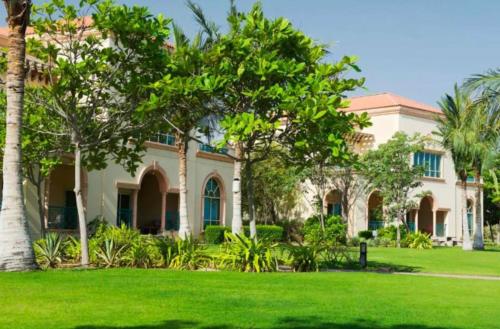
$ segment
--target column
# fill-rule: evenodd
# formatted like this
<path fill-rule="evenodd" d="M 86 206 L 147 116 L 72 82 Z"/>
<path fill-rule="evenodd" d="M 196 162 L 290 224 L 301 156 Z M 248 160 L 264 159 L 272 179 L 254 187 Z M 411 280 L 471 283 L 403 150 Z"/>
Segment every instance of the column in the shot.
<path fill-rule="evenodd" d="M 133 190 L 132 195 L 132 228 L 137 229 L 137 214 L 138 194 L 138 190 Z"/>
<path fill-rule="evenodd" d="M 416 209 L 414 220 L 415 226 L 415 232 L 419 231 L 418 230 L 418 217 L 419 211 L 420 210 Z"/>
<path fill-rule="evenodd" d="M 167 193 L 165 192 L 161 192 L 162 201 L 161 220 L 161 225 L 160 232 L 162 232 L 162 234 L 165 230 L 166 214 L 166 199 Z"/>
<path fill-rule="evenodd" d="M 436 217 L 437 211 L 433 210 L 432 215 L 433 213 L 433 237 L 436 237 L 437 236 L 436 232 L 437 234 L 436 229 Z"/>

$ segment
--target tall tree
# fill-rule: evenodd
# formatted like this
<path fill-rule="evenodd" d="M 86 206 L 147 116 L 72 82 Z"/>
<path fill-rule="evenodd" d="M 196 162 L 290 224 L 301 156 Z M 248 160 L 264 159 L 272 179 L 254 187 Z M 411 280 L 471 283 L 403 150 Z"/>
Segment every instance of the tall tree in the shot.
<path fill-rule="evenodd" d="M 0 215 L 0 270 L 11 271 L 31 269 L 35 267 L 34 255 L 29 234 L 23 192 L 21 135 L 25 79 L 26 72 L 25 67 L 25 56 L 26 50 L 25 33 L 30 20 L 31 0 L 3 0 L 7 13 L 9 46 L 8 47 L 8 55 L 6 89 L 7 104 L 6 109 L 6 134 L 3 167 L 3 182 L 2 207 Z"/>
<path fill-rule="evenodd" d="M 217 78 L 206 73 L 206 45 L 203 41 L 200 34 L 196 35 L 193 41 L 189 40 L 178 26 L 174 24 L 173 28 L 174 42 L 174 50 L 171 55 L 169 63 L 166 68 L 166 74 L 161 81 L 154 84 L 154 93 L 149 106 L 153 106 L 164 120 L 161 128 L 175 133 L 179 162 L 179 181 L 180 191 L 179 214 L 180 219 L 179 236 L 183 239 L 192 234 L 189 224 L 187 198 L 187 155 L 189 142 L 193 140 L 199 141 L 202 135 L 210 134 L 210 116 L 214 115 L 209 106 L 219 82 Z"/>
<path fill-rule="evenodd" d="M 33 24 L 39 40 L 32 48 L 40 58 L 47 58 L 49 62 L 49 84 L 42 88 L 43 95 L 33 99 L 48 110 L 50 115 L 60 119 L 62 123 L 58 131 L 48 132 L 68 138 L 71 151 L 74 155 L 75 183 L 74 191 L 76 196 L 82 256 L 82 266 L 88 266 L 87 232 L 82 190 L 82 170 L 103 169 L 111 159 L 123 165 L 129 172 L 134 173 L 144 151 L 143 140 L 149 134 L 150 112 L 143 111 L 142 102 L 149 98 L 149 85 L 160 79 L 168 57 L 166 46 L 169 21 L 160 16 L 152 17 L 146 8 L 135 6 L 131 8 L 103 0 L 82 0 L 76 5 L 70 5 L 58 0 L 53 0 L 35 9 L 38 15 Z M 89 12 L 93 13 L 91 18 L 84 15 Z"/>
<path fill-rule="evenodd" d="M 364 156 L 363 160 L 365 164 L 364 176 L 368 181 L 371 188 L 378 190 L 383 199 L 383 203 L 388 213 L 392 218 L 388 218 L 391 222 L 394 217 L 397 230 L 397 246 L 400 247 L 400 224 L 404 224 L 409 232 L 408 224 L 405 219 L 406 213 L 415 207 L 416 202 L 410 196 L 416 188 L 422 185 L 421 179 L 424 169 L 420 166 L 414 166 L 410 160 L 412 155 L 417 152 L 423 150 L 425 139 L 418 135 L 412 136 L 411 137 L 402 132 L 397 132 L 389 141 L 383 144 L 379 145 L 377 149 L 368 151 Z"/>
<path fill-rule="evenodd" d="M 474 103 L 466 93 L 461 90 L 455 84 L 454 94 L 450 95 L 446 94 L 439 103 L 439 105 L 444 115 L 443 117 L 438 117 L 438 126 L 435 134 L 440 137 L 440 142 L 444 148 L 450 152 L 454 163 L 455 171 L 461 182 L 462 188 L 462 223 L 463 237 L 462 246 L 463 250 L 472 250 L 472 244 L 470 238 L 469 227 L 467 217 L 467 182 L 468 174 L 472 168 L 472 158 L 469 146 L 474 141 L 470 139 L 473 137 L 469 132 L 468 124 Z"/>

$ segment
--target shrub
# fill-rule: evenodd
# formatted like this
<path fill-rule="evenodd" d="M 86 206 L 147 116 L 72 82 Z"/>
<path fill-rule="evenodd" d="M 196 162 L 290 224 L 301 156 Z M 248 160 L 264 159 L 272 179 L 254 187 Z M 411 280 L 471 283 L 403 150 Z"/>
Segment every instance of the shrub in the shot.
<path fill-rule="evenodd" d="M 212 258 L 205 253 L 205 247 L 196 239 L 191 236 L 183 240 L 179 239 L 175 241 L 174 249 L 171 253 L 175 254 L 170 263 L 170 267 L 175 269 L 179 269 L 194 270 L 201 268 L 206 268 L 210 266 Z"/>
<path fill-rule="evenodd" d="M 425 249 L 431 249 L 432 247 L 432 242 L 430 234 L 423 233 L 419 231 L 408 235 L 406 239 L 409 247 L 411 248 L 420 250 Z"/>
<path fill-rule="evenodd" d="M 156 242 L 156 238 L 151 236 L 140 236 L 136 239 L 131 241 L 130 245 L 126 249 L 123 256 L 122 261 L 127 266 L 143 268 L 160 267 L 164 263 L 162 253 L 159 246 Z"/>
<path fill-rule="evenodd" d="M 34 244 L 34 250 L 36 258 L 37 263 L 42 267 L 47 268 L 47 267 L 54 268 L 58 266 L 62 261 L 64 246 L 64 240 L 62 236 L 56 233 L 47 233 L 45 238 L 37 240 Z"/>
<path fill-rule="evenodd" d="M 296 272 L 303 272 L 318 271 L 320 266 L 320 261 L 319 261 L 321 253 L 324 250 L 319 246 L 314 244 L 312 245 L 303 245 L 295 246 L 291 245 L 287 246 L 286 250 L 288 254 L 288 258 L 287 262 L 292 268 Z"/>
<path fill-rule="evenodd" d="M 230 229 L 229 227 L 228 227 L 216 225 L 207 225 L 204 232 L 204 238 L 206 243 L 213 244 L 220 244 L 224 242 L 224 233 L 231 230 Z"/>
<path fill-rule="evenodd" d="M 128 245 L 122 245 L 120 246 L 115 243 L 113 239 L 105 239 L 101 245 L 98 248 L 96 252 L 97 262 L 99 265 L 103 265 L 107 268 L 112 267 L 116 267 L 120 265 L 120 260 L 121 254 L 123 250 Z"/>
<path fill-rule="evenodd" d="M 354 237 L 353 237 L 349 239 L 348 244 L 350 246 L 355 247 L 359 247 L 361 242 L 364 242 L 365 240 L 364 238 Z"/>
<path fill-rule="evenodd" d="M 176 241 L 174 238 L 166 237 L 161 237 L 154 240 L 158 249 L 162 257 L 163 265 L 166 267 L 170 267 L 173 259 L 174 259 L 177 254 Z"/>
<path fill-rule="evenodd" d="M 257 235 L 258 239 L 265 240 L 272 243 L 277 242 L 283 241 L 284 234 L 284 230 L 283 227 L 275 225 L 256 225 L 256 227 Z M 250 236 L 250 230 L 249 226 L 245 226 L 244 231 L 246 236 Z"/>
<path fill-rule="evenodd" d="M 347 230 L 347 226 L 343 221 L 342 217 L 336 215 L 325 217 L 325 229 L 326 230 L 322 231 L 319 217 L 314 216 L 306 220 L 303 231 L 305 240 L 310 243 L 315 244 L 322 243 L 335 244 L 340 243 L 345 245 L 347 241 L 346 236 Z"/>
<path fill-rule="evenodd" d="M 220 262 L 219 265 L 225 268 L 233 269 L 242 272 L 267 272 L 276 271 L 277 267 L 277 260 L 275 256 L 273 256 L 272 249 L 277 245 L 271 245 L 267 240 L 258 240 L 252 239 L 243 235 L 239 235 L 226 232 L 225 235 L 226 242 L 224 243 L 222 251 L 219 257 Z"/>
<path fill-rule="evenodd" d="M 380 238 L 384 238 L 388 239 L 392 241 L 396 241 L 397 239 L 397 228 L 395 225 L 392 225 L 381 228 L 380 227 L 377 231 L 377 237 Z M 407 235 L 406 227 L 402 224 L 400 227 L 401 240 L 405 239 Z"/>
<path fill-rule="evenodd" d="M 72 236 L 68 236 L 68 237 L 65 242 L 64 254 L 64 258 L 65 260 L 73 263 L 77 263 L 80 261 L 81 257 L 81 247 L 80 240 Z"/>
<path fill-rule="evenodd" d="M 370 230 L 366 230 L 358 232 L 358 237 L 361 238 L 368 240 L 373 238 L 373 232 Z"/>
<path fill-rule="evenodd" d="M 354 262 L 355 257 L 357 253 L 357 250 L 351 250 L 348 246 L 338 243 L 337 244 L 329 245 L 325 248 L 324 253 L 324 257 L 327 267 L 337 267 L 341 265 L 345 262 L 346 263 L 350 263 Z"/>
<path fill-rule="evenodd" d="M 393 240 L 387 237 L 382 237 L 380 238 L 379 239 L 379 246 L 384 247 L 394 247 L 395 245 L 395 240 Z"/>
<path fill-rule="evenodd" d="M 283 237 L 284 241 L 293 242 L 297 242 L 301 243 L 304 239 L 303 232 L 304 222 L 301 220 L 297 219 L 285 220 L 287 219 L 280 221 L 276 224 L 282 227 L 284 232 L 284 236 Z"/>

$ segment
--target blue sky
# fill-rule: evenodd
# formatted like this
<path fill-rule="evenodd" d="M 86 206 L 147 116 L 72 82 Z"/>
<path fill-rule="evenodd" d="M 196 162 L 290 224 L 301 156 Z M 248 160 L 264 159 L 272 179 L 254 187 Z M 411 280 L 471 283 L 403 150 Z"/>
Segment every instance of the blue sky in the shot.
<path fill-rule="evenodd" d="M 421 0 L 417 1 L 389 0 L 341 0 L 262 0 L 266 15 L 270 17 L 285 16 L 296 26 L 321 43 L 329 44 L 332 52 L 331 61 L 343 55 L 357 55 L 360 59 L 359 64 L 367 80 L 366 89 L 356 94 L 368 94 L 388 91 L 433 105 L 446 92 L 450 92 L 454 84 L 475 73 L 500 66 L 500 21 L 497 16 L 500 11 L 500 1 L 496 0 Z M 183 0 L 118 0 L 128 5 L 137 4 L 148 6 L 154 14 L 161 12 L 181 25 L 187 34 L 195 34 L 197 27 Z M 207 16 L 224 28 L 228 0 L 194 0 L 203 7 Z M 238 8 L 248 10 L 254 1 L 246 0 L 236 0 Z M 1 18 L 5 18 L 5 10 L 2 5 Z M 44 0 L 34 0 L 38 5 Z"/>

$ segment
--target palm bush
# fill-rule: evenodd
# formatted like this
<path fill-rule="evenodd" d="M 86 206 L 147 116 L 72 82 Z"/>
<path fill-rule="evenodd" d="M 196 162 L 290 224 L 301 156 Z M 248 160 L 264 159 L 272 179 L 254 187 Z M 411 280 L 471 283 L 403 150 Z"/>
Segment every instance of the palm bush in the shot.
<path fill-rule="evenodd" d="M 431 249 L 432 247 L 432 242 L 430 234 L 423 233 L 419 231 L 408 235 L 406 239 L 407 239 L 408 244 L 409 248 L 417 249 L 420 250 L 427 249 Z"/>
<path fill-rule="evenodd" d="M 253 239 L 245 236 L 226 232 L 225 237 L 226 241 L 223 246 L 223 251 L 219 257 L 221 266 L 227 268 L 243 272 L 269 272 L 277 270 L 277 260 L 272 251 L 276 244 L 270 244 L 265 241 Z"/>
<path fill-rule="evenodd" d="M 80 262 L 81 256 L 81 245 L 79 239 L 76 238 L 72 236 L 68 236 L 68 237 L 65 242 L 64 255 L 64 260 L 72 263 L 76 263 Z"/>
<path fill-rule="evenodd" d="M 131 241 L 124 252 L 122 259 L 123 264 L 127 265 L 127 266 L 143 268 L 160 267 L 164 263 L 162 253 L 159 246 L 156 242 L 156 238 L 149 236 L 139 236 Z"/>
<path fill-rule="evenodd" d="M 203 245 L 196 239 L 190 236 L 182 240 L 182 239 L 175 240 L 175 244 L 174 249 L 171 253 L 175 254 L 170 263 L 170 267 L 176 269 L 195 270 L 201 268 L 206 268 L 210 266 L 212 262 L 212 258 L 205 252 L 206 247 Z"/>
<path fill-rule="evenodd" d="M 177 255 L 178 248 L 176 246 L 176 241 L 174 238 L 166 237 L 155 238 L 155 242 L 159 252 L 161 255 L 163 263 L 163 266 L 167 267 L 167 268 L 171 266 L 173 260 Z"/>
<path fill-rule="evenodd" d="M 60 235 L 56 233 L 48 233 L 43 239 L 37 240 L 34 244 L 34 250 L 36 258 L 37 263 L 42 267 L 46 268 L 47 267 L 54 268 L 58 266 L 62 261 L 63 257 L 64 245 L 64 238 Z"/>
<path fill-rule="evenodd" d="M 123 251 L 128 245 L 120 245 L 115 243 L 113 239 L 106 239 L 99 247 L 96 252 L 97 262 L 99 265 L 103 265 L 107 268 L 120 266 L 121 256 Z"/>
<path fill-rule="evenodd" d="M 317 245 L 302 245 L 296 246 L 290 245 L 286 247 L 287 257 L 287 262 L 292 268 L 296 272 L 303 272 L 318 271 L 320 267 L 320 258 L 323 248 Z"/>

